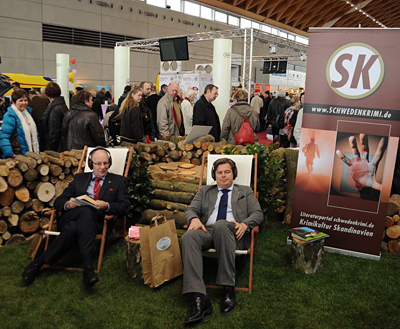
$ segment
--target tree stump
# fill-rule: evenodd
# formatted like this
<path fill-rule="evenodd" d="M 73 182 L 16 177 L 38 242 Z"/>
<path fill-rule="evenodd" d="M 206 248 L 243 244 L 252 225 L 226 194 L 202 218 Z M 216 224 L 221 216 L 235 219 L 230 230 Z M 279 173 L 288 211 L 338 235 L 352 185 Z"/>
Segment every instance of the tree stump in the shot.
<path fill-rule="evenodd" d="M 127 236 L 125 237 L 126 245 L 126 258 L 127 270 L 130 275 L 133 279 L 142 283 L 144 282 L 143 277 L 143 271 L 141 253 L 140 240 L 132 240 Z"/>
<path fill-rule="evenodd" d="M 307 274 L 315 273 L 318 269 L 322 267 L 323 263 L 324 249 L 324 239 L 319 240 L 309 243 L 293 238 L 292 241 L 292 251 L 291 249 L 292 257 L 292 266 Z"/>

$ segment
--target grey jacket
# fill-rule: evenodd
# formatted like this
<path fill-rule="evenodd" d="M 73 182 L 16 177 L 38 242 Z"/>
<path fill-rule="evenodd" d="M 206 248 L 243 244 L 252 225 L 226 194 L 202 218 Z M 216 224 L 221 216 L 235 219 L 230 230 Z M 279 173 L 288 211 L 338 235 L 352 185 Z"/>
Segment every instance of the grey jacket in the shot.
<path fill-rule="evenodd" d="M 223 122 L 221 134 L 221 140 L 222 138 L 226 139 L 229 144 L 236 145 L 236 141 L 231 131 L 231 129 L 236 136 L 241 126 L 243 121 L 240 115 L 245 118 L 248 118 L 250 125 L 253 130 L 253 134 L 256 142 L 258 140 L 256 134 L 260 127 L 259 118 L 258 114 L 254 110 L 247 102 L 242 101 L 238 102 L 229 109 L 226 114 Z"/>
<path fill-rule="evenodd" d="M 164 135 L 179 136 L 179 129 L 175 122 L 173 112 L 173 100 L 172 96 L 167 92 L 159 101 L 157 105 L 157 123 L 159 130 L 159 135 Z"/>
<path fill-rule="evenodd" d="M 250 187 L 241 185 L 234 184 L 231 201 L 232 210 L 236 221 L 239 223 L 245 223 L 248 227 L 250 229 L 262 223 L 263 219 L 263 214 L 259 203 Z M 218 189 L 217 185 L 208 185 L 202 187 L 197 193 L 185 213 L 185 219 L 188 225 L 193 218 L 200 218 L 201 222 L 205 225 L 214 208 L 217 201 Z"/>

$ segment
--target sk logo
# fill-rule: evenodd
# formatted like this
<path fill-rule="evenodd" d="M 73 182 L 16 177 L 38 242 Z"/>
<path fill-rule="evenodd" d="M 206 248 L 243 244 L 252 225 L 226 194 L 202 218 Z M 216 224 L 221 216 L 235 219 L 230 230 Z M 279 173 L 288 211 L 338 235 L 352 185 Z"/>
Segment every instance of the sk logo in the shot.
<path fill-rule="evenodd" d="M 364 43 L 350 43 L 339 48 L 331 55 L 326 68 L 326 76 L 329 85 L 335 93 L 347 99 L 359 99 L 367 97 L 377 90 L 383 81 L 385 70 L 383 59 L 376 49 Z"/>

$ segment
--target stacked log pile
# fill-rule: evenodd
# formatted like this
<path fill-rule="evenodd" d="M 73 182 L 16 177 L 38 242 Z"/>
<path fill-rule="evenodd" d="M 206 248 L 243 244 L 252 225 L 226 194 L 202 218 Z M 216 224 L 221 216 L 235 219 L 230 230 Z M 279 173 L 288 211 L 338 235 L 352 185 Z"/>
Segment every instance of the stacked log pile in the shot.
<path fill-rule="evenodd" d="M 273 152 L 278 153 L 281 158 L 284 159 L 285 168 L 283 173 L 281 179 L 276 182 L 271 192 L 272 195 L 276 195 L 278 204 L 276 212 L 278 216 L 283 216 L 283 220 L 284 222 L 289 224 L 291 219 L 291 206 L 290 209 L 290 215 L 286 216 L 287 206 L 288 185 L 287 181 L 286 158 L 286 149 L 280 148 L 273 151 Z M 294 186 L 294 181 L 293 184 Z"/>
<path fill-rule="evenodd" d="M 59 196 L 68 185 L 73 178 L 73 174 L 77 169 L 82 154 L 82 150 L 73 150 L 61 153 L 50 151 L 46 151 L 39 154 L 28 152 L 24 155 L 17 155 L 13 158 L 0 160 L 0 245 L 9 245 L 19 243 L 26 240 L 30 236 L 42 228 L 46 228 L 50 219 L 42 215 L 44 210 L 52 207 L 55 199 Z"/>
<path fill-rule="evenodd" d="M 400 253 L 400 195 L 394 194 L 390 197 L 388 206 L 386 219 L 385 224 L 385 230 L 382 243 L 382 249 L 386 250 L 392 253 Z"/>
<path fill-rule="evenodd" d="M 189 164 L 181 162 L 179 163 L 159 164 L 149 167 L 151 179 L 151 184 L 155 191 L 154 199 L 150 203 L 149 208 L 142 213 L 142 224 L 149 225 L 152 218 L 157 215 L 163 215 L 168 219 L 175 219 L 176 226 L 178 229 L 183 227 L 186 223 L 184 219 L 184 213 L 199 188 L 200 171 L 201 166 L 190 165 L 193 167 L 188 168 Z"/>
<path fill-rule="evenodd" d="M 157 163 L 162 162 L 166 163 L 173 162 L 179 162 L 190 163 L 196 165 L 201 165 L 203 153 L 213 153 L 222 154 L 225 146 L 232 146 L 224 140 L 216 143 L 214 137 L 211 135 L 205 135 L 195 140 L 191 143 L 184 144 L 184 138 L 175 137 L 170 140 L 159 140 L 148 144 L 139 142 L 135 144 L 126 142 L 122 142 L 121 146 L 132 146 L 139 155 L 140 161 L 144 163 L 151 163 L 149 162 Z M 246 147 L 238 145 L 240 146 L 235 146 L 235 154 L 240 154 Z"/>

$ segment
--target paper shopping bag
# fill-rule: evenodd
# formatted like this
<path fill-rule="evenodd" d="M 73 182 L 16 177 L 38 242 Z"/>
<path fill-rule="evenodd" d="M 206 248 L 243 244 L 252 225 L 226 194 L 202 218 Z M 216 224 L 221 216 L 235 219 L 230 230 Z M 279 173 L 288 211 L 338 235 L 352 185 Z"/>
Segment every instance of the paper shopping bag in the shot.
<path fill-rule="evenodd" d="M 164 222 L 158 223 L 156 219 L 154 222 L 154 226 L 140 228 L 140 240 L 142 259 L 144 283 L 152 288 L 160 286 L 161 284 L 174 278 L 182 274 L 182 263 L 180 249 L 175 226 L 175 220 L 170 220 L 166 221 L 164 218 Z"/>

